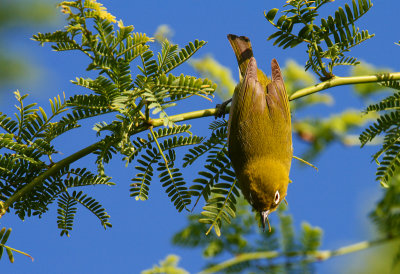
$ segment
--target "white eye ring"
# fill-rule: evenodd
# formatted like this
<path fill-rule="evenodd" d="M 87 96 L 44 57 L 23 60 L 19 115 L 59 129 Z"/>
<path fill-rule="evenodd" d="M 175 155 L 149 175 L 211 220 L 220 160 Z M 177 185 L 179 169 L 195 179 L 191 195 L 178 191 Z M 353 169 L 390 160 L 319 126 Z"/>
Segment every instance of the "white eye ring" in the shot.
<path fill-rule="evenodd" d="M 275 194 L 274 200 L 275 204 L 278 204 L 280 200 L 280 195 L 278 189 Z"/>

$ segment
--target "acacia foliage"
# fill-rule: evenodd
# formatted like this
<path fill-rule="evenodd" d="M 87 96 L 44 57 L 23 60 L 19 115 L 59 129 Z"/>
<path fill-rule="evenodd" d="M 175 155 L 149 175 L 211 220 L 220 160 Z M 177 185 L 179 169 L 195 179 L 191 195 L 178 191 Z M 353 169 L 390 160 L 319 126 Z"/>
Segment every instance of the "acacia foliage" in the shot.
<path fill-rule="evenodd" d="M 87 70 L 97 72 L 97 78 L 78 77 L 71 83 L 86 88 L 86 92 L 67 98 L 63 95 L 50 100 L 50 114 L 34 103 L 27 103 L 27 96 L 15 91 L 17 113 L 15 118 L 5 113 L 0 113 L 0 150 L 0 197 L 2 214 L 14 212 L 23 220 L 27 217 L 41 216 L 49 210 L 51 204 L 57 203 L 57 222 L 61 235 L 69 235 L 73 227 L 75 215 L 79 206 L 87 209 L 97 217 L 104 228 L 111 227 L 110 217 L 100 202 L 86 193 L 87 186 L 99 185 L 112 186 L 111 178 L 105 174 L 104 165 L 110 162 L 115 154 L 121 154 L 127 164 L 136 163 L 137 174 L 132 178 L 131 195 L 139 200 L 147 199 L 150 182 L 155 179 L 154 168 L 168 195 L 179 212 L 190 204 L 189 191 L 179 167 L 175 166 L 176 148 L 198 144 L 204 139 L 189 132 L 191 125 L 176 125 L 180 117 L 170 118 L 169 109 L 188 98 L 195 96 L 207 99 L 212 96 L 216 86 L 209 80 L 187 75 L 173 75 L 172 71 L 185 62 L 207 43 L 195 39 L 182 48 L 164 39 L 159 53 L 155 53 L 149 48 L 154 39 L 143 33 L 134 32 L 134 26 L 126 26 L 107 11 L 103 5 L 94 0 L 82 1 L 64 1 L 59 4 L 63 13 L 67 15 L 67 25 L 64 29 L 49 33 L 38 33 L 32 37 L 41 45 L 50 44 L 56 52 L 75 51 L 83 53 L 89 60 Z M 97 120 L 94 128 L 99 139 L 97 143 L 87 147 L 58 162 L 53 161 L 53 156 L 60 153 L 52 142 L 65 133 L 79 127 L 81 121 L 89 118 Z M 96 155 L 97 171 L 72 166 L 75 161 L 91 153 Z M 147 138 L 132 136 L 150 129 Z M 111 115 L 115 117 L 108 123 L 103 121 Z M 152 128 L 161 125 L 166 126 L 156 131 Z"/>
<path fill-rule="evenodd" d="M 2 213 L 14 211 L 21 219 L 35 215 L 41 216 L 48 211 L 50 205 L 56 201 L 58 205 L 57 223 L 62 235 L 68 235 L 72 228 L 77 206 L 81 205 L 91 211 L 105 228 L 111 226 L 108 215 L 102 205 L 84 192 L 85 186 L 94 185 L 114 185 L 105 173 L 104 165 L 110 162 L 115 154 L 122 154 L 127 164 L 136 163 L 136 173 L 132 180 L 130 194 L 138 200 L 148 200 L 150 185 L 158 177 L 171 201 L 178 211 L 188 210 L 193 197 L 196 205 L 201 198 L 205 201 L 200 221 L 209 224 L 208 232 L 213 228 L 219 236 L 223 222 L 229 224 L 236 215 L 239 192 L 226 149 L 226 121 L 220 120 L 210 125 L 211 136 L 204 138 L 191 134 L 189 125 L 177 124 L 183 116 L 169 114 L 171 109 L 190 97 L 210 98 L 217 87 L 209 80 L 186 75 L 173 75 L 172 71 L 185 62 L 205 45 L 205 41 L 194 41 L 181 48 L 167 40 L 162 41 L 160 53 L 154 53 L 150 46 L 154 39 L 117 20 L 96 0 L 81 1 L 64 1 L 60 5 L 67 16 L 68 24 L 65 29 L 45 34 L 39 33 L 32 38 L 42 45 L 50 43 L 55 51 L 79 51 L 89 59 L 87 70 L 98 72 L 96 78 L 77 77 L 72 84 L 86 88 L 87 92 L 68 98 L 58 96 L 50 100 L 51 114 L 47 113 L 35 104 L 26 104 L 27 95 L 15 93 L 18 104 L 16 119 L 4 113 L 0 113 L 0 144 L 1 150 L 0 161 L 1 207 Z M 366 30 L 361 32 L 355 24 L 373 5 L 367 0 L 352 1 L 351 8 L 348 4 L 317 24 L 318 10 L 330 1 L 326 0 L 314 1 L 294 0 L 288 2 L 282 16 L 275 20 L 278 10 L 274 9 L 264 15 L 278 30 L 268 38 L 284 48 L 306 44 L 309 58 L 305 69 L 311 68 L 323 81 L 334 77 L 333 68 L 339 65 L 355 65 L 359 62 L 354 57 L 346 56 L 350 49 L 373 37 Z M 89 118 L 98 119 L 95 126 L 99 139 L 97 143 L 65 159 L 56 163 L 51 158 L 58 152 L 53 143 L 54 139 L 79 126 L 80 121 Z M 382 131 L 388 135 L 381 153 L 393 158 L 381 163 L 384 169 L 378 169 L 380 177 L 387 181 L 395 174 L 398 162 L 395 123 L 397 114 L 392 112 L 380 120 L 385 122 L 370 130 L 362 142 L 371 140 Z M 185 168 L 204 156 L 205 164 L 197 179 L 189 186 L 185 180 L 181 168 L 176 165 L 177 147 L 194 146 L 183 156 Z M 97 172 L 71 166 L 73 162 L 91 153 L 96 155 Z M 379 106 L 368 110 L 389 111 L 386 106 Z M 112 115 L 113 120 L 107 123 L 102 120 L 105 115 Z M 144 131 L 149 131 L 147 136 L 135 136 Z M 396 88 L 396 82 L 388 82 L 390 86 Z M 160 124 L 166 128 L 154 130 Z M 396 98 L 388 100 L 394 104 Z"/>
<path fill-rule="evenodd" d="M 346 3 L 335 11 L 334 15 L 330 15 L 326 18 L 321 18 L 319 14 L 320 10 L 332 1 L 328 0 L 305 1 L 303 0 L 290 0 L 284 5 L 285 9 L 277 19 L 276 16 L 279 10 L 275 8 L 265 13 L 266 19 L 278 30 L 268 37 L 268 40 L 275 40 L 273 44 L 284 49 L 296 47 L 301 44 L 306 44 L 308 60 L 305 66 L 306 70 L 311 69 L 319 76 L 321 80 L 326 80 L 334 77 L 333 70 L 335 66 L 349 65 L 353 66 L 360 63 L 356 57 L 347 56 L 350 49 L 360 44 L 373 37 L 373 34 L 369 34 L 368 30 L 361 30 L 356 25 L 356 21 L 362 17 L 372 8 L 372 4 L 370 0 L 352 0 L 350 5 Z"/>

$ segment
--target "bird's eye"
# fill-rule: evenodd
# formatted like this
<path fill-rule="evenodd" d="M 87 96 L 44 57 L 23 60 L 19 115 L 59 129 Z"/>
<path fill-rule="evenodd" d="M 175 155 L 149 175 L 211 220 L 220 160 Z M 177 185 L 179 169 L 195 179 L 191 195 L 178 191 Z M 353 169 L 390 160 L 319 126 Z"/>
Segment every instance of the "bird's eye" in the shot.
<path fill-rule="evenodd" d="M 274 200 L 275 204 L 278 204 L 280 200 L 280 195 L 278 189 L 275 194 Z"/>

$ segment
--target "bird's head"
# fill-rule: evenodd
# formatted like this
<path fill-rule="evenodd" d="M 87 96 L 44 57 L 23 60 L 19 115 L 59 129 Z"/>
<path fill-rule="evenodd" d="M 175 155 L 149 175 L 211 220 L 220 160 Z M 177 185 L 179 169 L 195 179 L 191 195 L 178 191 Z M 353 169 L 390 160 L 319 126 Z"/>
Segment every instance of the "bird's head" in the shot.
<path fill-rule="evenodd" d="M 240 181 L 242 191 L 246 198 L 256 211 L 260 212 L 261 218 L 261 222 L 264 229 L 267 222 L 269 230 L 271 230 L 268 219 L 268 215 L 272 212 L 276 210 L 281 201 L 286 197 L 289 180 L 289 170 L 284 165 L 277 161 L 270 159 L 259 159 L 247 165 L 243 174 L 245 178 L 239 178 L 239 183 Z M 242 187 L 245 183 L 249 187 Z"/>

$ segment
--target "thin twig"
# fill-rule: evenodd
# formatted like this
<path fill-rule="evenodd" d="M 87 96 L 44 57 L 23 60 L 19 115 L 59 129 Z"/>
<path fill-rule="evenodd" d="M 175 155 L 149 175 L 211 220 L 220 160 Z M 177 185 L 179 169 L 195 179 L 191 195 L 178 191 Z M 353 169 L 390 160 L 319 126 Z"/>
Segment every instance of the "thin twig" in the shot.
<path fill-rule="evenodd" d="M 305 160 L 299 157 L 293 155 L 292 157 L 297 160 L 305 164 L 310 166 L 311 167 L 312 167 L 318 171 L 318 168 L 312 164 Z"/>
<path fill-rule="evenodd" d="M 33 261 L 34 261 L 34 258 L 27 253 L 24 252 L 13 248 L 5 245 L 4 244 L 0 244 L 0 246 L 6 249 L 12 250 L 13 251 L 19 253 L 28 257 Z"/>
<path fill-rule="evenodd" d="M 350 245 L 346 246 L 333 250 L 328 250 L 309 252 L 304 253 L 304 251 L 285 253 L 274 251 L 256 252 L 240 254 L 231 259 L 225 261 L 217 265 L 211 267 L 202 271 L 201 274 L 206 274 L 219 272 L 222 270 L 237 264 L 247 261 L 263 259 L 270 259 L 282 257 L 294 257 L 307 255 L 306 259 L 300 260 L 293 264 L 311 263 L 326 260 L 332 257 L 337 256 L 343 255 L 359 251 L 364 250 L 371 247 L 384 244 L 394 240 L 398 240 L 400 236 L 394 237 L 388 236 L 384 238 L 371 241 L 365 241 Z M 271 268 L 278 266 L 282 264 L 277 264 L 275 265 L 270 265 Z"/>

